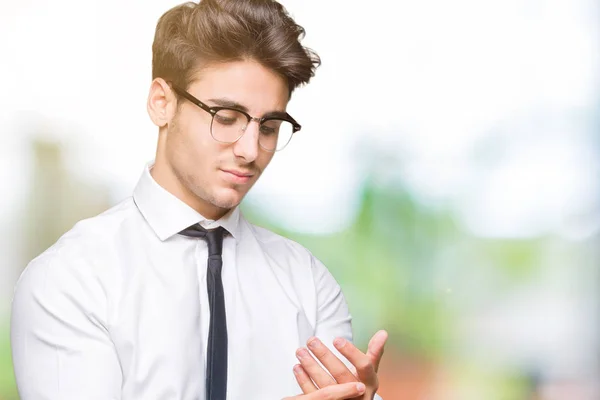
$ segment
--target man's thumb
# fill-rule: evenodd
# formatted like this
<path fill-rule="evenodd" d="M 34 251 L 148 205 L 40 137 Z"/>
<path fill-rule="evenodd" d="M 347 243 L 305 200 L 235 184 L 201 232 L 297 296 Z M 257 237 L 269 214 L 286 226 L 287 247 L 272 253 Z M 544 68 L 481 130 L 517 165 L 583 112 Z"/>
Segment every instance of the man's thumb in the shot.
<path fill-rule="evenodd" d="M 368 345 L 367 355 L 369 356 L 374 367 L 376 372 L 378 370 L 380 361 L 382 356 L 384 352 L 384 347 L 386 342 L 388 338 L 388 333 L 384 330 L 380 330 L 372 337 Z"/>

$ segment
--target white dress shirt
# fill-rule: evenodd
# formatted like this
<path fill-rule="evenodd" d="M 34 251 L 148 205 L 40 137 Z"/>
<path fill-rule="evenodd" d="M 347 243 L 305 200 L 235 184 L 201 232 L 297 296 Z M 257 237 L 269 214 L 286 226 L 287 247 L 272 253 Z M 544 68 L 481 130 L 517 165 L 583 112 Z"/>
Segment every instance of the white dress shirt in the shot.
<path fill-rule="evenodd" d="M 230 234 L 224 238 L 222 276 L 225 296 L 228 336 L 228 399 L 273 400 L 302 393 L 291 370 L 297 362 L 294 351 L 312 336 L 317 336 L 333 349 L 332 342 L 337 335 L 352 341 L 351 318 L 339 285 L 321 262 L 299 244 L 249 223 L 236 208 L 218 221 L 209 221 L 156 183 L 150 175 L 151 163 L 145 169 L 132 196 L 98 216 L 79 222 L 53 245 L 29 264 L 18 281 L 12 306 L 11 341 L 17 386 L 22 400 L 52 399 L 85 400 L 204 399 L 206 353 L 209 324 L 209 310 L 206 284 L 207 246 L 205 241 L 177 234 L 183 229 L 198 222 L 207 227 L 223 226 Z"/>

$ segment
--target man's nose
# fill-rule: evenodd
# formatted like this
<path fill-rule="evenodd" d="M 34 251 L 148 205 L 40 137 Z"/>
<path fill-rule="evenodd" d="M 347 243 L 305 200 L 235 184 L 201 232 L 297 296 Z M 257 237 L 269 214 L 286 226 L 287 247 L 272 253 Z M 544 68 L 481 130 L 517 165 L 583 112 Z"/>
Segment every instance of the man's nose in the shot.
<path fill-rule="evenodd" d="M 258 150 L 259 144 L 258 142 L 259 138 L 259 131 L 260 127 L 258 122 L 251 120 L 246 126 L 243 130 L 243 134 L 241 138 L 234 144 L 234 154 L 239 157 L 243 158 L 247 162 L 253 162 L 256 158 L 258 154 L 259 148 Z"/>

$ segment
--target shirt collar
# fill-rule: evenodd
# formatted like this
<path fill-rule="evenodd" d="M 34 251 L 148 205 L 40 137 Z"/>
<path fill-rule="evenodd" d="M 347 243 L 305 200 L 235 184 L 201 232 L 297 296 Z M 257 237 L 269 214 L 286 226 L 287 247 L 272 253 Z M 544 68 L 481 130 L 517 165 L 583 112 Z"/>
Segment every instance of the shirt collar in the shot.
<path fill-rule="evenodd" d="M 162 242 L 193 224 L 209 222 L 206 218 L 158 184 L 150 173 L 153 162 L 147 164 L 134 190 L 133 197 L 135 203 L 140 212 Z M 217 221 L 210 223 L 210 227 L 223 226 L 237 241 L 239 237 L 240 213 L 238 205 Z"/>

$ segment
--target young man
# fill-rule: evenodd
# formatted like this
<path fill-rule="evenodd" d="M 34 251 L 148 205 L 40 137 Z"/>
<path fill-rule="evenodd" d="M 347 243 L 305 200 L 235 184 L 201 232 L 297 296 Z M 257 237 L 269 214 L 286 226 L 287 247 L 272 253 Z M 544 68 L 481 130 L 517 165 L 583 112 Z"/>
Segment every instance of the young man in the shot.
<path fill-rule="evenodd" d="M 288 15 L 281 5 L 272 0 L 202 0 L 200 4 L 187 3 L 169 10 L 159 19 L 153 46 L 153 77 L 147 104 L 149 115 L 159 131 L 156 159 L 145 168 L 132 196 L 99 216 L 82 221 L 27 266 L 18 283 L 13 303 L 11 340 L 17 383 L 22 400 L 45 399 L 208 399 L 374 399 L 378 384 L 376 372 L 387 336 L 384 330 L 373 337 L 366 355 L 353 346 L 350 317 L 341 289 L 326 268 L 301 245 L 246 222 L 237 206 L 273 158 L 274 153 L 284 148 L 301 126 L 285 111 L 293 89 L 310 80 L 320 59 L 298 42 L 303 30 Z"/>

